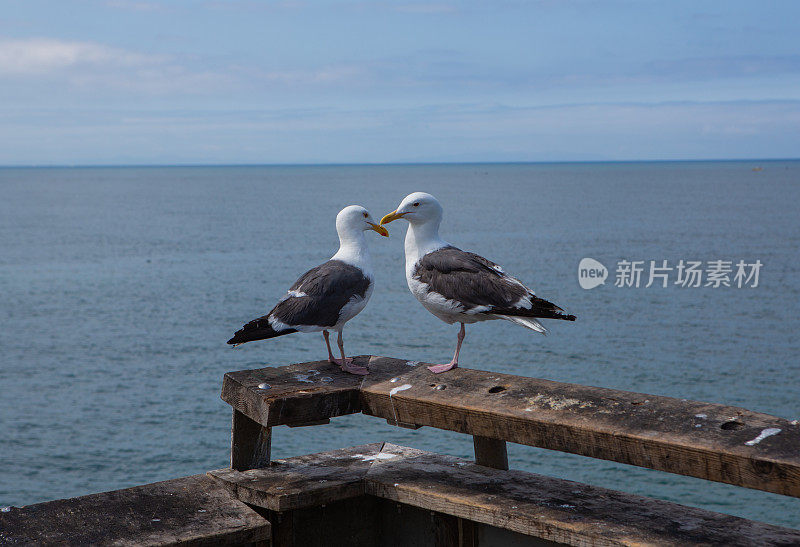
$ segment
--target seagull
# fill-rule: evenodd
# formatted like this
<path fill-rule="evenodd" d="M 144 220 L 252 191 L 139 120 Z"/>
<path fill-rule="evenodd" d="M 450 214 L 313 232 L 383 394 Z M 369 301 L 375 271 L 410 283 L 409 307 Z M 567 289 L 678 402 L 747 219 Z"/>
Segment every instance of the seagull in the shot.
<path fill-rule="evenodd" d="M 443 214 L 443 208 L 435 197 L 422 191 L 407 195 L 397 209 L 381 218 L 381 225 L 400 219 L 408 220 L 409 225 L 405 240 L 406 279 L 411 292 L 428 311 L 448 324 L 460 323 L 456 349 L 451 363 L 428 366 L 433 373 L 440 373 L 457 367 L 459 354 L 465 335 L 465 324 L 497 319 L 507 320 L 543 334 L 548 331 L 536 318 L 546 318 L 574 321 L 577 317 L 565 314 L 561 308 L 538 297 L 520 281 L 504 272 L 500 266 L 476 254 L 459 249 L 441 239 L 438 233 Z"/>
<path fill-rule="evenodd" d="M 370 256 L 367 248 L 364 232 L 371 229 L 388 238 L 388 230 L 374 222 L 370 214 L 363 206 L 351 205 L 341 210 L 336 217 L 336 227 L 340 242 L 339 250 L 326 262 L 306 272 L 297 280 L 269 313 L 244 325 L 227 343 L 235 346 L 252 341 L 272 338 L 296 332 L 322 332 L 327 348 L 329 361 L 340 366 L 343 371 L 358 375 L 367 375 L 369 370 L 353 363 L 353 358 L 345 358 L 342 335 L 343 325 L 364 309 L 373 291 L 374 283 Z M 333 357 L 329 340 L 329 330 L 338 331 L 337 341 L 341 356 L 341 360 Z"/>

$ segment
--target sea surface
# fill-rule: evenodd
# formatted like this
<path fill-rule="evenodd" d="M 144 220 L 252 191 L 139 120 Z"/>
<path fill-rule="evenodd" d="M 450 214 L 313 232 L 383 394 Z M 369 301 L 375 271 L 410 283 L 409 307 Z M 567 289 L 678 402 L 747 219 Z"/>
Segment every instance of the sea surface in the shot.
<path fill-rule="evenodd" d="M 468 326 L 460 363 L 473 368 L 740 406 L 790 419 L 800 418 L 800 213 L 800 161 L 723 162 L 231 167 L 0 168 L 0 506 L 27 504 L 170 479 L 228 465 L 230 409 L 218 396 L 225 371 L 316 360 L 327 355 L 320 334 L 297 334 L 231 349 L 224 343 L 244 322 L 266 313 L 301 273 L 329 258 L 337 249 L 334 216 L 345 205 L 362 204 L 377 218 L 394 209 L 406 194 L 420 190 L 435 194 L 446 208 L 441 235 L 456 246 L 485 255 L 578 318 L 575 323 L 549 321 L 547 338 L 503 320 Z M 510 466 L 787 526 L 800 527 L 800 500 L 782 496 L 519 445 L 509 445 Z M 389 240 L 368 232 L 377 281 L 370 305 L 343 331 L 348 354 L 374 354 L 430 362 L 449 361 L 458 330 L 427 313 L 407 291 L 403 263 L 404 222 L 389 224 Z M 383 420 L 357 415 L 334 419 L 329 426 L 274 430 L 273 456 L 279 458 L 384 440 L 462 457 L 472 456 L 471 437 L 427 428 L 412 431 L 389 426 Z M 762 263 L 757 284 L 723 286 L 681 287 L 673 270 L 664 289 L 660 277 L 647 289 L 650 261 L 673 268 L 681 261 Z M 583 257 L 595 258 L 610 271 L 605 284 L 587 291 L 578 284 L 578 264 Z M 617 267 L 621 261 L 645 261 L 640 287 L 615 287 Z"/>

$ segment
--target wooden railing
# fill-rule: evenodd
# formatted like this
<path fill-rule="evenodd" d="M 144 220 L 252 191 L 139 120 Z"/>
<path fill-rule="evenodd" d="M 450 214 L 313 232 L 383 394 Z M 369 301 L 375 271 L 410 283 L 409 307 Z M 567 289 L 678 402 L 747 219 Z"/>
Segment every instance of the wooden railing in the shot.
<path fill-rule="evenodd" d="M 800 424 L 784 419 L 736 407 L 460 368 L 435 376 L 421 364 L 385 357 L 363 356 L 356 360 L 369 365 L 370 374 L 364 378 L 342 373 L 325 361 L 288 366 L 226 373 L 221 397 L 233 407 L 231 466 L 235 471 L 265 466 L 269 461 L 271 427 L 279 425 L 299 426 L 322 424 L 337 416 L 359 412 L 386 419 L 389 424 L 412 428 L 428 426 L 474 435 L 476 463 L 500 469 L 508 469 L 505 441 L 551 449 L 792 496 L 800 498 Z"/>
<path fill-rule="evenodd" d="M 254 544 L 261 546 L 422 546 L 495 547 L 509 545 L 800 545 L 800 531 L 663 501 L 507 468 L 506 441 L 547 448 L 798 497 L 800 493 L 800 427 L 798 423 L 741 408 L 459 368 L 440 375 L 431 374 L 423 364 L 382 357 L 363 356 L 356 359 L 371 369 L 368 377 L 351 376 L 325 361 L 226 373 L 221 397 L 233 407 L 230 468 L 133 488 L 0 511 L 0 545 L 99 544 L 152 545 Z M 358 412 L 387 420 L 392 425 L 410 428 L 429 426 L 473 435 L 476 462 L 381 442 L 270 462 L 271 428 L 284 424 L 293 427 L 325 424 L 335 417 Z"/>

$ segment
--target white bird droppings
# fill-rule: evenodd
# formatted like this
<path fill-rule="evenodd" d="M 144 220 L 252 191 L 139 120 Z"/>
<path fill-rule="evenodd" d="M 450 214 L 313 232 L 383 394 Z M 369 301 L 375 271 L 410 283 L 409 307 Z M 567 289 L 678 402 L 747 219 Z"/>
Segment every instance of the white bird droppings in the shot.
<path fill-rule="evenodd" d="M 390 382 L 393 383 L 397 382 L 399 378 L 397 377 L 395 377 L 390 379 Z"/>
<path fill-rule="evenodd" d="M 363 461 L 367 461 L 384 460 L 396 458 L 397 456 L 396 454 L 386 453 L 377 453 L 379 454 L 372 455 L 356 454 L 350 457 L 356 459 L 360 458 L 362 462 Z"/>
<path fill-rule="evenodd" d="M 580 409 L 591 407 L 593 403 L 586 401 L 582 401 L 572 398 L 564 398 L 557 396 L 552 396 L 540 393 L 533 397 L 527 399 L 527 403 L 531 406 L 528 408 L 537 408 L 557 410 L 561 410 L 577 406 Z"/>
<path fill-rule="evenodd" d="M 415 366 L 421 363 L 419 362 L 421 361 L 407 361 L 405 364 L 408 366 Z"/>
<path fill-rule="evenodd" d="M 5 512 L 10 512 L 12 508 L 10 507 L 12 506 L 5 506 L 1 508 L 0 507 L 0 512 L 7 513 Z"/>
<path fill-rule="evenodd" d="M 702 413 L 700 414 L 696 414 L 695 417 L 701 419 L 705 419 L 707 418 L 707 414 Z"/>
<path fill-rule="evenodd" d="M 770 436 L 776 435 L 782 431 L 782 429 L 776 428 L 765 428 L 756 438 L 749 441 L 745 442 L 746 445 L 751 446 L 755 445 L 759 443 L 766 438 Z"/>
<path fill-rule="evenodd" d="M 404 384 L 402 385 L 394 388 L 390 390 L 389 395 L 392 396 L 398 393 L 398 392 L 407 390 L 413 387 L 412 385 L 408 384 Z"/>
<path fill-rule="evenodd" d="M 298 374 L 294 374 L 294 379 L 300 382 L 309 383 L 313 383 L 313 381 L 309 379 L 309 375 Z"/>
<path fill-rule="evenodd" d="M 398 424 L 398 419 L 397 414 L 392 397 L 392 396 L 401 391 L 403 391 L 411 388 L 413 386 L 409 384 L 404 384 L 394 388 L 390 390 L 389 394 L 390 402 L 394 416 L 394 420 L 395 424 Z"/>
<path fill-rule="evenodd" d="M 271 385 L 266 383 L 262 383 L 258 385 L 258 388 L 262 390 L 267 390 L 271 388 Z"/>

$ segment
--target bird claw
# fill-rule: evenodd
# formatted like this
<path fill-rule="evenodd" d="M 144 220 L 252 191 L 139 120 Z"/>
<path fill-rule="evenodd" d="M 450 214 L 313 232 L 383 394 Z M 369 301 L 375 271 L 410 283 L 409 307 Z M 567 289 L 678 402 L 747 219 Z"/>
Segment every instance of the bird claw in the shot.
<path fill-rule="evenodd" d="M 357 375 L 365 375 L 369 374 L 369 370 L 366 368 L 359 365 L 354 364 L 352 358 L 346 358 L 344 362 L 340 359 L 334 359 L 331 361 L 335 364 L 339 365 L 342 370 L 349 373 Z"/>
<path fill-rule="evenodd" d="M 452 363 L 433 365 L 427 367 L 430 371 L 437 374 L 445 372 L 454 368 L 458 368 L 458 364 L 451 362 Z"/>

